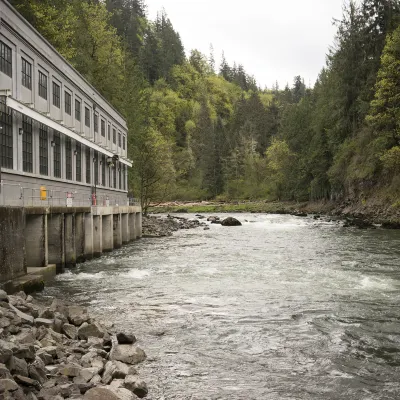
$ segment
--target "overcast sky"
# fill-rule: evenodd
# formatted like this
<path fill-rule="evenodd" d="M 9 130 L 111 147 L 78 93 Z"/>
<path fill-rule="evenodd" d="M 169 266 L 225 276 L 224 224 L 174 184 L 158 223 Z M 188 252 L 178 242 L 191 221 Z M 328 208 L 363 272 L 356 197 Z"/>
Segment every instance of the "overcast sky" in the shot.
<path fill-rule="evenodd" d="M 287 83 L 291 84 L 295 75 L 304 77 L 306 85 L 313 85 L 321 69 L 325 64 L 325 57 L 329 46 L 333 44 L 336 29 L 332 24 L 333 18 L 341 18 L 343 0 L 247 0 L 243 1 L 233 0 L 147 0 L 149 19 L 154 20 L 157 13 L 164 7 L 176 31 L 180 34 L 187 54 L 195 48 L 208 55 L 211 42 L 214 48 L 216 62 L 218 67 L 223 50 L 230 65 L 234 61 L 243 64 L 248 73 L 254 75 L 261 87 L 268 86 L 270 89 L 275 81 L 282 87 Z"/>

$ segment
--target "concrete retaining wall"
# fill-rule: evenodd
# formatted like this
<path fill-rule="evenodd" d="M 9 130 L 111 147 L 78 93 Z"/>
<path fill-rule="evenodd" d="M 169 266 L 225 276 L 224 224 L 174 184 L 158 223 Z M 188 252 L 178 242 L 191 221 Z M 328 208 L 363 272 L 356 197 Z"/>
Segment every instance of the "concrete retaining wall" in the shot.
<path fill-rule="evenodd" d="M 27 267 L 44 267 L 50 264 L 55 264 L 58 273 L 63 272 L 65 268 L 75 267 L 76 263 L 99 256 L 104 252 L 111 251 L 131 241 L 141 237 L 141 207 L 124 206 L 124 207 L 26 207 L 0 207 L 0 285 L 27 273 Z"/>

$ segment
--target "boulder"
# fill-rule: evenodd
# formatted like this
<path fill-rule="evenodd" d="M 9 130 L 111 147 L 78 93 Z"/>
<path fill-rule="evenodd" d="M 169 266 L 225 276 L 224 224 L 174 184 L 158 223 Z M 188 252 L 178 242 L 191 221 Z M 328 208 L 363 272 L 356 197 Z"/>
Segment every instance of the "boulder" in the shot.
<path fill-rule="evenodd" d="M 136 396 L 129 390 L 125 388 L 121 387 L 117 387 L 109 385 L 111 386 L 107 387 L 116 394 L 120 400 L 135 400 Z"/>
<path fill-rule="evenodd" d="M 120 361 L 124 363 L 134 365 L 142 362 L 146 359 L 146 355 L 144 351 L 139 347 L 135 345 L 114 345 L 110 353 L 109 360 Z"/>
<path fill-rule="evenodd" d="M 0 340 L 0 363 L 5 363 L 11 358 L 13 354 L 14 347 L 15 346 L 10 343 L 3 340 Z"/>
<path fill-rule="evenodd" d="M 103 388 L 97 387 L 91 389 L 86 392 L 83 398 L 85 400 L 120 400 L 118 396 L 111 390 L 107 388 Z"/>
<path fill-rule="evenodd" d="M 27 362 L 23 359 L 22 359 L 15 357 L 11 357 L 11 358 L 7 364 L 8 369 L 9 369 L 12 374 L 15 374 L 28 377 L 29 376 Z"/>
<path fill-rule="evenodd" d="M 71 363 L 70 363 L 59 369 L 59 373 L 60 373 L 65 376 L 70 377 L 76 377 L 80 375 L 82 368 L 82 367 L 77 364 Z"/>
<path fill-rule="evenodd" d="M 18 375 L 14 375 L 14 380 L 20 385 L 27 387 L 32 387 L 38 390 L 40 390 L 41 386 L 38 381 L 35 380 L 28 377 Z"/>
<path fill-rule="evenodd" d="M 7 293 L 3 290 L 0 289 L 0 302 L 4 302 L 8 303 L 9 301 L 9 299 Z"/>
<path fill-rule="evenodd" d="M 242 225 L 240 221 L 239 222 L 236 218 L 230 217 L 229 217 L 225 219 L 221 222 L 222 227 L 223 226 L 240 226 Z"/>
<path fill-rule="evenodd" d="M 4 392 L 15 391 L 20 387 L 18 385 L 14 380 L 10 379 L 0 379 L 0 393 Z"/>
<path fill-rule="evenodd" d="M 220 218 L 216 216 L 211 216 L 207 218 L 207 221 L 211 222 L 215 221 L 220 220 Z"/>
<path fill-rule="evenodd" d="M 34 317 L 25 313 L 21 311 L 17 308 L 14 305 L 10 304 L 10 308 L 21 320 L 21 322 L 26 324 L 33 325 L 34 323 Z"/>
<path fill-rule="evenodd" d="M 69 338 L 73 340 L 75 340 L 76 339 L 78 334 L 78 330 L 74 325 L 70 324 L 64 324 L 62 327 L 62 332 Z"/>
<path fill-rule="evenodd" d="M 35 360 L 35 349 L 33 345 L 31 344 L 21 344 L 18 348 L 18 349 L 13 352 L 15 357 L 29 361 L 31 361 Z"/>
<path fill-rule="evenodd" d="M 98 326 L 95 324 L 89 324 L 85 322 L 85 323 L 82 324 L 78 330 L 78 335 L 79 339 L 87 340 L 90 337 L 94 337 L 101 338 L 104 336 L 104 332 L 100 330 Z"/>
<path fill-rule="evenodd" d="M 132 375 L 128 375 L 125 379 L 124 384 L 125 388 L 129 389 L 132 392 L 138 397 L 141 398 L 145 397 L 148 393 L 148 391 L 147 384 L 137 376 Z"/>
<path fill-rule="evenodd" d="M 119 332 L 121 333 L 117 333 L 116 337 L 118 342 L 118 344 L 132 344 L 136 342 L 136 338 L 135 336 L 131 334 L 127 334 L 123 333 Z"/>
<path fill-rule="evenodd" d="M 4 365 L 6 364 L 0 364 L 0 379 L 12 379 L 12 376 L 10 372 L 6 366 Z"/>
<path fill-rule="evenodd" d="M 70 322 L 76 326 L 80 326 L 85 322 L 89 321 L 89 316 L 86 308 L 79 306 L 69 306 L 68 309 L 68 318 Z"/>

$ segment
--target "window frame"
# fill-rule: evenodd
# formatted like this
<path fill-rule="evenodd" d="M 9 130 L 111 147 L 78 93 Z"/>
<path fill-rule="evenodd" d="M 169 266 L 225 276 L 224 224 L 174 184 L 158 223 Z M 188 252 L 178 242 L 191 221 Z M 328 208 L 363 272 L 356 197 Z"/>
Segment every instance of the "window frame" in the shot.
<path fill-rule="evenodd" d="M 59 178 L 61 178 L 62 174 L 61 161 L 62 163 L 61 154 L 61 133 L 57 131 L 54 130 L 53 133 L 54 148 L 53 152 L 54 162 L 53 161 L 54 167 L 54 177 Z"/>
<path fill-rule="evenodd" d="M 75 120 L 81 122 L 81 101 L 79 99 L 75 99 Z"/>
<path fill-rule="evenodd" d="M 52 88 L 53 94 L 52 92 L 53 102 L 53 106 L 54 106 L 60 109 L 61 107 L 61 87 L 57 82 L 53 81 L 52 84 Z"/>
<path fill-rule="evenodd" d="M 32 90 L 32 64 L 27 60 L 23 57 L 21 57 L 21 63 L 22 61 L 21 68 L 21 85 L 30 90 Z"/>
<path fill-rule="evenodd" d="M 13 152 L 13 145 L 14 141 L 13 132 L 13 118 L 11 108 L 7 107 L 5 103 L 0 100 L 0 125 L 3 129 L 0 130 L 0 145 L 1 161 L 0 168 L 13 169 L 13 159 L 14 161 Z"/>
<path fill-rule="evenodd" d="M 13 65 L 12 60 L 12 48 L 9 46 L 4 42 L 0 40 L 0 72 L 2 72 L 6 75 L 12 78 L 12 69 Z"/>
<path fill-rule="evenodd" d="M 46 74 L 39 70 L 38 73 L 38 95 L 42 98 L 46 100 L 48 100 L 48 78 Z"/>
<path fill-rule="evenodd" d="M 87 184 L 91 184 L 91 164 L 92 160 L 91 159 L 91 154 L 90 147 L 86 146 L 85 154 L 86 168 L 86 182 Z"/>
<path fill-rule="evenodd" d="M 89 108 L 85 106 L 84 109 L 85 107 L 85 126 L 89 128 L 90 128 L 90 110 Z"/>
<path fill-rule="evenodd" d="M 23 151 L 22 149 L 23 163 L 23 172 L 33 173 L 33 120 L 30 118 L 23 115 L 22 118 L 22 125 L 23 129 L 22 138 L 22 143 Z"/>
<path fill-rule="evenodd" d="M 75 169 L 76 172 L 75 175 L 77 183 L 82 181 L 82 144 L 78 142 L 76 142 L 75 145 L 75 153 L 76 151 L 75 160 L 75 164 L 76 168 Z"/>
<path fill-rule="evenodd" d="M 67 91 L 64 91 L 64 112 L 70 116 L 72 116 L 72 94 Z"/>
<path fill-rule="evenodd" d="M 65 169 L 66 180 L 72 180 L 72 140 L 69 136 L 65 136 Z"/>
<path fill-rule="evenodd" d="M 49 174 L 49 164 L 48 162 L 49 158 L 48 133 L 48 128 L 45 124 L 40 124 L 39 127 L 39 171 L 40 175 L 48 176 Z"/>

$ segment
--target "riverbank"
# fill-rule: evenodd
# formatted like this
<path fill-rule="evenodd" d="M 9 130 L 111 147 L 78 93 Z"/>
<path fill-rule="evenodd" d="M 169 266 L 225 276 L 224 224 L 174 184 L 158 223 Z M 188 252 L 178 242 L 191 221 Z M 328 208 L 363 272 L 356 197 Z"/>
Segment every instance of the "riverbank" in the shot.
<path fill-rule="evenodd" d="M 176 231 L 182 229 L 189 229 L 196 228 L 201 226 L 205 226 L 206 224 L 196 219 L 192 220 L 185 218 L 174 216 L 169 215 L 165 216 L 143 216 L 142 223 L 142 238 L 149 238 L 170 236 Z"/>
<path fill-rule="evenodd" d="M 131 333 L 114 332 L 111 324 L 95 320 L 84 307 L 64 303 L 55 299 L 49 304 L 43 304 L 22 292 L 15 295 L 8 295 L 0 290 L 0 398 L 13 400 L 60 400 L 64 399 L 101 400 L 132 400 L 146 396 L 148 391 L 146 383 L 142 380 L 134 366 L 146 360 L 146 353 L 137 345 L 135 336 Z"/>
<path fill-rule="evenodd" d="M 382 224 L 385 228 L 400 229 L 400 207 L 393 205 L 388 206 L 380 203 L 375 203 L 371 201 L 366 203 L 343 202 L 339 203 L 331 201 L 309 202 L 300 203 L 294 202 L 266 202 L 258 201 L 254 202 L 248 201 L 228 202 L 216 202 L 208 201 L 206 202 L 175 202 L 165 203 L 151 207 L 149 211 L 154 214 L 161 213 L 227 213 L 231 212 L 240 213 L 245 213 L 290 214 L 296 215 L 313 214 L 320 214 L 337 217 L 345 220 L 350 224 L 370 226 L 374 224 Z"/>

